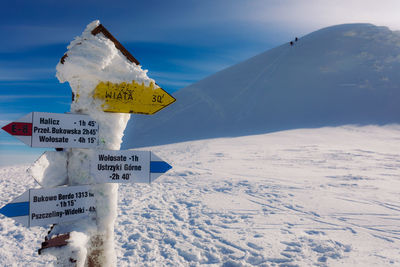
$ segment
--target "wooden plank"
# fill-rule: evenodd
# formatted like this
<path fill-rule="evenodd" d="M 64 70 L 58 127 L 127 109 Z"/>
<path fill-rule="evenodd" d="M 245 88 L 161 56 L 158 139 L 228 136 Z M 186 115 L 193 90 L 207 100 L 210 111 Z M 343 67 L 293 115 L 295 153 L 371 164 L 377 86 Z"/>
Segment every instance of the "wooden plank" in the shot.
<path fill-rule="evenodd" d="M 114 36 L 101 24 L 94 29 L 93 29 L 91 33 L 94 35 L 96 35 L 99 33 L 103 33 L 104 36 L 113 42 L 115 46 L 127 59 L 133 63 L 140 65 L 139 61 L 129 53 L 129 51 L 125 49 L 125 48 Z"/>
<path fill-rule="evenodd" d="M 101 33 L 107 38 L 114 43 L 115 47 L 131 62 L 137 64 L 135 65 L 140 65 L 139 61 L 116 39 L 102 24 L 100 24 L 94 29 L 91 32 L 94 36 L 100 33 Z M 68 56 L 67 54 L 64 54 L 60 60 L 60 64 L 64 64 L 65 60 Z"/>
<path fill-rule="evenodd" d="M 68 233 L 64 234 L 63 234 L 50 238 L 52 239 L 48 239 L 46 236 L 44 242 L 42 242 L 41 247 L 38 251 L 38 254 L 41 255 L 42 251 L 42 250 L 53 247 L 60 247 L 65 246 L 69 243 L 66 241 L 70 238 L 70 234 Z"/>

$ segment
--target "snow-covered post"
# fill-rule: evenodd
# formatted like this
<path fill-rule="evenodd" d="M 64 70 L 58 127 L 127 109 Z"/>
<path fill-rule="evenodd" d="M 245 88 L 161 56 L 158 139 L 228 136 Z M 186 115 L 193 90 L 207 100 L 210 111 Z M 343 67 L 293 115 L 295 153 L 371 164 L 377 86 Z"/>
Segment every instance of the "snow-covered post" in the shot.
<path fill-rule="evenodd" d="M 129 83 L 133 81 L 148 86 L 155 81 L 147 77 L 146 72 L 134 61 L 129 53 L 120 47 L 118 41 L 100 31 L 95 31 L 101 26 L 99 21 L 94 21 L 88 25 L 82 35 L 74 39 L 68 47 L 68 51 L 57 66 L 57 77 L 61 83 L 68 82 L 72 90 L 74 99 L 71 105 L 71 113 L 89 114 L 98 123 L 99 129 L 99 140 L 98 149 L 119 150 L 122 140 L 124 130 L 131 114 L 115 113 L 105 113 L 101 108 L 105 101 L 93 98 L 95 87 L 101 82 L 121 83 L 125 82 Z M 114 248 L 114 224 L 117 214 L 118 184 L 96 184 L 91 187 L 96 197 L 96 217 L 74 223 L 57 224 L 52 231 L 53 234 L 70 232 L 69 245 L 49 252 L 57 257 L 61 265 L 70 264 L 80 266 L 116 266 L 116 256 Z M 93 179 L 90 174 L 89 159 L 93 151 L 88 149 L 67 149 L 68 159 L 68 185 L 88 184 L 94 184 Z"/>

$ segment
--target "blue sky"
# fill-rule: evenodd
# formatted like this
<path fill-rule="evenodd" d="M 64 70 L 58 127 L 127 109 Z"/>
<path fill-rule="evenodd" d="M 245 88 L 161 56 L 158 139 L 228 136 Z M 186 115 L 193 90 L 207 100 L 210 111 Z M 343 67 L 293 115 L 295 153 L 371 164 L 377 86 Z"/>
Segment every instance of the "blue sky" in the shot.
<path fill-rule="evenodd" d="M 71 94 L 68 84 L 60 84 L 55 77 L 55 67 L 70 41 L 81 33 L 87 24 L 97 19 L 140 61 L 143 68 L 149 70 L 148 75 L 167 91 L 173 92 L 218 71 L 290 40 L 297 36 L 301 36 L 323 27 L 341 23 L 367 22 L 389 27 L 393 30 L 400 30 L 400 22 L 397 15 L 400 10 L 400 0 L 345 0 L 341 1 L 309 0 L 230 0 L 135 1 L 20 1 L 4 1 L 0 10 L 0 113 L 0 127 L 30 112 L 35 111 L 62 113 L 68 111 Z M 45 149 L 36 149 L 28 147 L 3 131 L 0 131 L 0 166 L 33 161 Z"/>

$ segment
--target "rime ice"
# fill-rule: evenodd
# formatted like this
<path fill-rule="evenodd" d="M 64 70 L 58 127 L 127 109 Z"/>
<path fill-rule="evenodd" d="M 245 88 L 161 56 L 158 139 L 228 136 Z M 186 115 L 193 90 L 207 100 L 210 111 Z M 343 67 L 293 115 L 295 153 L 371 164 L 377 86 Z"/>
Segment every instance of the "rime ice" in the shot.
<path fill-rule="evenodd" d="M 122 140 L 124 130 L 130 117 L 130 114 L 104 113 L 101 109 L 101 101 L 93 99 L 93 91 L 100 82 L 110 82 L 117 83 L 134 81 L 148 85 L 155 81 L 147 77 L 146 72 L 139 66 L 131 62 L 115 47 L 114 43 L 107 38 L 101 33 L 94 35 L 90 32 L 101 24 L 98 20 L 88 25 L 82 35 L 74 39 L 68 47 L 67 56 L 57 66 L 57 77 L 61 83 L 68 81 L 75 99 L 71 105 L 71 113 L 89 114 L 99 125 L 99 140 L 98 149 L 119 150 Z M 79 255 L 84 257 L 94 250 L 102 251 L 99 260 L 105 266 L 111 266 L 115 265 L 116 258 L 114 250 L 114 223 L 117 213 L 117 202 L 118 184 L 103 184 L 93 186 L 93 192 L 95 193 L 97 209 L 97 220 L 88 219 L 85 223 L 76 224 L 73 229 L 81 236 L 86 235 L 88 242 L 74 242 L 75 246 L 79 246 Z M 79 184 L 89 184 L 93 183 L 88 166 L 92 151 L 84 149 L 69 149 L 68 154 L 68 181 L 70 185 Z M 93 237 L 99 237 L 103 240 L 97 244 L 93 244 Z M 62 232 L 62 228 L 69 228 L 69 225 L 59 225 L 57 230 Z"/>

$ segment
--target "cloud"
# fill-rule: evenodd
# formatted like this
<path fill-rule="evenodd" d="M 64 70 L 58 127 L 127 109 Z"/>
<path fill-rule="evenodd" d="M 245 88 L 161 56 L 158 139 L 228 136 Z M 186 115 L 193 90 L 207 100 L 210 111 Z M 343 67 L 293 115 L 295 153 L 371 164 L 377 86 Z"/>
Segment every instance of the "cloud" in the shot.
<path fill-rule="evenodd" d="M 25 146 L 25 144 L 21 142 L 12 142 L 0 141 L 0 146 Z"/>
<path fill-rule="evenodd" d="M 161 79 L 163 78 L 159 79 L 158 80 L 158 85 L 159 85 L 168 92 L 174 92 L 189 85 L 193 83 L 194 82 L 188 81 L 173 81 L 166 79 Z"/>
<path fill-rule="evenodd" d="M 153 78 L 161 87 L 173 88 L 173 91 L 177 90 L 181 88 L 185 87 L 202 79 L 213 73 L 217 72 L 230 66 L 232 62 L 228 60 L 224 62 L 215 62 L 211 60 L 208 61 L 204 60 L 193 60 L 175 59 L 170 62 L 179 67 L 182 71 L 169 72 L 151 71 L 148 72 L 149 77 Z"/>
<path fill-rule="evenodd" d="M 36 151 L 30 152 L 28 150 L 24 151 L 5 150 L 1 149 L 3 150 L 0 150 L 0 166 L 2 167 L 23 164 L 31 164 L 40 157 L 40 155 L 44 152 L 40 151 Z"/>
<path fill-rule="evenodd" d="M 66 98 L 70 99 L 72 97 L 63 95 L 62 96 L 54 95 L 26 95 L 22 94 L 20 95 L 0 95 L 0 102 L 5 102 L 18 100 L 25 99 L 45 98 Z"/>
<path fill-rule="evenodd" d="M 229 42 L 242 42 L 266 40 L 273 40 L 278 43 L 295 34 L 304 35 L 321 28 L 333 25 L 348 23 L 371 23 L 380 26 L 387 26 L 394 30 L 400 30 L 400 21 L 397 14 L 400 9 L 400 1 L 396 0 L 346 0 L 284 0 L 220 1 L 202 1 L 193 7 L 191 1 L 171 12 L 175 15 L 167 12 L 160 17 L 169 16 L 163 23 L 148 22 L 151 23 L 142 29 L 154 34 L 149 37 L 146 33 L 140 32 L 129 36 L 136 38 L 140 36 L 153 39 L 183 43 L 193 43 L 207 45 L 213 45 L 225 42 L 229 45 Z M 129 38 L 126 34 L 123 38 Z"/>
<path fill-rule="evenodd" d="M 4 66 L 0 68 L 0 81 L 18 81 L 37 80 L 45 78 L 53 78 L 55 74 L 55 68 L 8 68 Z"/>
<path fill-rule="evenodd" d="M 255 0 L 248 3 L 242 12 L 238 14 L 242 19 L 251 22 L 264 23 L 268 28 L 268 24 L 272 24 L 281 28 L 303 30 L 306 34 L 310 31 L 319 29 L 319 28 L 333 25 L 347 23 L 369 23 L 376 24 L 380 26 L 388 26 L 394 29 L 400 29 L 400 22 L 398 19 L 398 12 L 400 9 L 400 1 L 396 0 L 385 0 L 381 1 L 371 0 L 350 0 L 346 1 L 338 0 L 304 0 L 300 1 L 294 0 L 266 1 Z"/>
<path fill-rule="evenodd" d="M 148 76 L 155 80 L 158 85 L 164 89 L 169 92 L 172 92 L 184 87 L 185 87 L 199 80 L 204 77 L 204 76 L 197 74 L 199 73 L 192 74 L 188 73 L 172 72 L 150 72 L 149 70 Z"/>
<path fill-rule="evenodd" d="M 57 3 L 51 4 L 45 4 L 40 8 L 33 4 L 27 4 L 27 8 L 34 8 L 36 12 L 28 12 L 25 17 L 14 18 L 12 11 L 7 12 L 7 4 L 4 8 L 0 26 L 0 32 L 7 36 L 0 45 L 0 51 L 17 50 L 26 47 L 59 43 L 67 44 L 84 30 L 85 26 L 93 20 L 100 18 L 102 22 L 120 42 L 135 41 L 155 41 L 200 43 L 213 43 L 225 40 L 229 42 L 231 37 L 269 39 L 273 36 L 259 34 L 255 37 L 253 32 L 256 28 L 258 33 L 275 34 L 284 32 L 285 37 L 294 32 L 308 33 L 319 28 L 336 24 L 356 22 L 368 22 L 380 25 L 386 25 L 394 29 L 400 29 L 400 20 L 398 20 L 398 10 L 400 10 L 400 1 L 396 0 L 328 0 L 212 0 L 160 1 L 150 0 L 148 1 L 124 1 L 119 5 L 112 5 L 105 1 L 98 1 L 94 6 L 90 3 L 79 3 L 80 7 L 78 11 L 73 5 L 67 6 Z"/>
<path fill-rule="evenodd" d="M 12 122 L 11 120 L 0 120 L 0 127 L 2 127 Z"/>
<path fill-rule="evenodd" d="M 189 69 L 197 73 L 197 78 L 202 78 L 204 73 L 214 73 L 228 67 L 234 63 L 231 59 L 222 59 L 216 60 L 215 58 L 213 59 L 208 59 L 204 60 L 198 59 L 192 59 L 188 60 L 182 59 L 172 59 L 171 62 L 183 68 Z"/>
<path fill-rule="evenodd" d="M 380 1 L 374 0 L 288 0 L 205 0 L 203 1 L 183 1 L 178 4 L 174 1 L 158 5 L 150 10 L 153 18 L 149 20 L 148 5 L 142 4 L 137 7 L 137 21 L 143 21 L 139 27 L 124 27 L 120 25 L 134 25 L 132 19 L 122 15 L 114 27 L 123 40 L 132 41 L 151 41 L 180 42 L 214 44 L 225 39 L 228 43 L 232 37 L 238 38 L 271 39 L 274 35 L 278 35 L 278 41 L 295 33 L 305 34 L 323 27 L 346 23 L 371 23 L 384 26 L 388 26 L 393 29 L 400 29 L 400 21 L 397 14 L 400 9 L 400 0 L 384 0 Z"/>
<path fill-rule="evenodd" d="M 13 121 L 14 120 L 19 118 L 27 114 L 21 113 L 8 113 L 4 110 L 0 110 L 0 126 L 3 126 Z"/>
<path fill-rule="evenodd" d="M 181 81 L 194 81 L 199 79 L 203 77 L 197 73 L 188 73 L 170 72 L 149 72 L 150 76 L 155 79 L 156 78 L 166 79 L 170 80 Z"/>
<path fill-rule="evenodd" d="M 22 52 L 33 47 L 63 43 L 67 44 L 76 36 L 81 33 L 77 29 L 71 26 L 66 26 L 54 25 L 49 21 L 48 25 L 20 24 L 4 24 L 0 26 L 0 31 L 2 34 L 7 36 L 0 44 L 0 52 L 6 53 L 15 52 Z"/>

